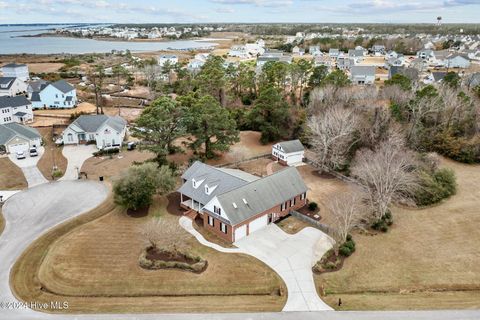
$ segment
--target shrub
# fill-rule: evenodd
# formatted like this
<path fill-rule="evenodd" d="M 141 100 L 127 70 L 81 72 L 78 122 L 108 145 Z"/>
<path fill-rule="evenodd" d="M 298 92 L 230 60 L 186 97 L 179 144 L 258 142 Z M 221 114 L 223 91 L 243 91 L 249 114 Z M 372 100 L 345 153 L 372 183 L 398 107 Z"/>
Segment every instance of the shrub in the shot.
<path fill-rule="evenodd" d="M 138 166 L 132 166 L 124 173 L 120 177 L 114 181 L 113 190 L 116 203 L 117 203 L 129 209 L 135 210 L 146 207 L 151 204 L 153 195 L 158 192 L 164 194 L 172 190 L 175 184 L 175 177 L 171 170 L 166 166 L 159 167 L 154 163 L 149 162 Z"/>
<path fill-rule="evenodd" d="M 390 211 L 388 209 L 387 211 L 382 217 L 382 218 L 376 221 L 371 225 L 372 229 L 384 232 L 387 232 L 390 225 L 391 226 L 393 223 L 393 217 Z"/>
<path fill-rule="evenodd" d="M 54 170 L 52 173 L 52 177 L 55 179 L 60 177 L 64 174 L 63 173 L 62 171 L 57 169 L 58 170 Z"/>
<path fill-rule="evenodd" d="M 173 268 L 198 273 L 203 272 L 207 268 L 208 262 L 204 260 L 197 256 L 194 256 L 188 253 L 178 253 L 189 259 L 197 262 L 190 264 L 186 262 L 176 261 L 153 260 L 147 259 L 147 252 L 150 247 L 143 250 L 139 258 L 139 265 L 143 268 L 152 270 Z"/>
<path fill-rule="evenodd" d="M 340 255 L 347 257 L 351 255 L 352 252 L 351 251 L 348 247 L 343 246 L 339 248 L 339 251 Z"/>
<path fill-rule="evenodd" d="M 109 155 L 118 154 L 120 151 L 121 150 L 117 147 L 113 147 L 115 148 L 102 149 L 98 151 L 93 153 L 94 156 L 98 156 Z"/>
<path fill-rule="evenodd" d="M 310 211 L 314 211 L 318 208 L 318 204 L 315 202 L 309 202 L 308 207 L 308 208 Z"/>
<path fill-rule="evenodd" d="M 355 253 L 355 243 L 351 237 L 351 235 L 349 240 L 348 240 L 340 246 L 339 250 L 339 254 L 346 257 L 350 256 L 354 251 Z"/>
<path fill-rule="evenodd" d="M 423 170 L 420 174 L 420 186 L 414 196 L 415 203 L 420 206 L 430 205 L 438 202 L 455 194 L 456 192 L 456 181 L 454 172 L 450 169 L 445 168 L 437 170 L 432 173 Z"/>

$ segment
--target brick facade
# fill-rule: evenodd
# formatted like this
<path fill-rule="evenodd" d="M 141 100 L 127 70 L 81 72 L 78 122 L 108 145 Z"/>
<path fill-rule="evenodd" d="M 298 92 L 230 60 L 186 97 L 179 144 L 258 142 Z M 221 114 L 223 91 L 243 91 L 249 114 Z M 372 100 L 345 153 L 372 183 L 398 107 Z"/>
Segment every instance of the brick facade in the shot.
<path fill-rule="evenodd" d="M 227 233 L 221 232 L 220 225 L 221 221 L 213 217 L 212 218 L 214 221 L 214 226 L 209 225 L 208 220 L 209 214 L 205 212 L 203 214 L 203 224 L 206 229 L 211 232 L 223 239 L 230 242 L 234 242 L 234 230 L 247 224 L 247 237 L 250 233 L 248 224 L 252 221 L 262 216 L 275 213 L 277 214 L 275 218 L 272 215 L 272 223 L 285 216 L 289 214 L 290 210 L 297 210 L 307 204 L 307 198 L 301 200 L 301 195 L 297 195 L 295 198 L 295 204 L 291 204 L 290 199 L 286 201 L 286 206 L 284 210 L 281 210 L 282 204 L 280 204 L 270 209 L 260 213 L 254 216 L 249 219 L 244 221 L 240 224 L 233 226 L 227 224 Z"/>

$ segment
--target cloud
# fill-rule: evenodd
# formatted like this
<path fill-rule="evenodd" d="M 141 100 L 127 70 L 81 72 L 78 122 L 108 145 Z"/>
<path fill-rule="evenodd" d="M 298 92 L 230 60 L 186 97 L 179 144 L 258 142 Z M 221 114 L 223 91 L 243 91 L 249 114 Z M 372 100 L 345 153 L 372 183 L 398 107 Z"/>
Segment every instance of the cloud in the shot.
<path fill-rule="evenodd" d="M 232 8 L 217 8 L 214 10 L 218 13 L 233 13 L 236 11 Z"/>
<path fill-rule="evenodd" d="M 220 4 L 229 5 L 253 5 L 257 7 L 280 7 L 289 6 L 293 4 L 293 0 L 209 0 L 212 2 Z"/>

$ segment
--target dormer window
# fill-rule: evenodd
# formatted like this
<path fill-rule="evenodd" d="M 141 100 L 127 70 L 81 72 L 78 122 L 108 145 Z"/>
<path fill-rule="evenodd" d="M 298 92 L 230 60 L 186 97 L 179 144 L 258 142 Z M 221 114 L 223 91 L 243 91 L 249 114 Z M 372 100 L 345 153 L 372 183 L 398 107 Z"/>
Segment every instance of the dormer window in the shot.
<path fill-rule="evenodd" d="M 193 188 L 197 189 L 203 182 L 205 179 L 197 181 L 197 180 L 194 179 L 196 178 L 192 178 L 192 184 Z"/>
<path fill-rule="evenodd" d="M 216 189 L 217 185 L 212 185 L 214 186 L 210 185 L 210 187 L 207 183 L 205 186 L 205 192 L 208 196 L 209 195 Z"/>

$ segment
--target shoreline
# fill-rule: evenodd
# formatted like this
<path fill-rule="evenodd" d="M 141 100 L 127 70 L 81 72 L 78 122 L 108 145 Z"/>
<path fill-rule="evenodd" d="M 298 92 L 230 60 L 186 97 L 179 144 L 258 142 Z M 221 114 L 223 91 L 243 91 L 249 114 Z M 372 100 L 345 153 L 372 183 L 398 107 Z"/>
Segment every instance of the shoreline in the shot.
<path fill-rule="evenodd" d="M 26 35 L 22 35 L 14 38 L 43 38 L 45 37 L 60 38 L 83 39 L 100 41 L 119 42 L 136 42 L 157 43 L 179 41 L 207 41 L 200 38 L 194 37 L 190 38 L 178 39 L 163 38 L 147 39 L 139 39 L 141 38 L 130 39 L 111 37 L 106 36 L 106 37 L 99 36 L 89 37 L 80 37 L 67 34 L 49 33 L 39 33 L 41 34 Z"/>

